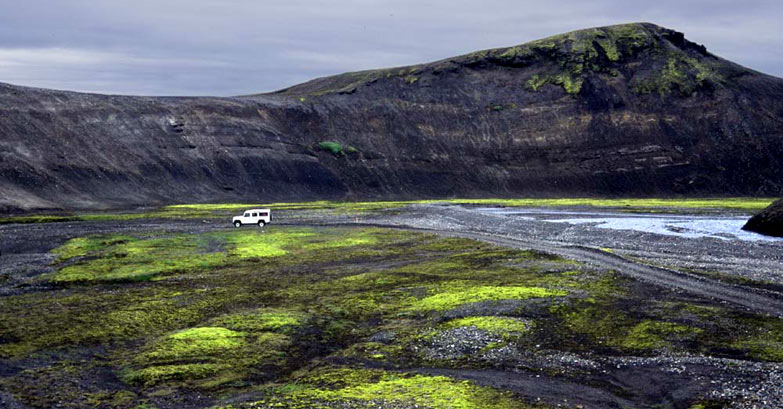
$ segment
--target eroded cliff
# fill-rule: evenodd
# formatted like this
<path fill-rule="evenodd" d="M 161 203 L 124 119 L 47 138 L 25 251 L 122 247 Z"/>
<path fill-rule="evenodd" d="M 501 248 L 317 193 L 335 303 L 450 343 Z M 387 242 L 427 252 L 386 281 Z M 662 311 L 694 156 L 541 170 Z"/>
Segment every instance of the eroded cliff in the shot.
<path fill-rule="evenodd" d="M 359 72 L 313 80 L 275 93 L 231 98 L 161 98 L 94 95 L 1 85 L 0 94 L 0 206 L 4 209 L 123 207 L 181 202 L 252 201 L 355 198 L 404 198 L 573 195 L 778 195 L 783 193 L 783 81 L 725 61 L 676 32 L 650 24 L 628 24 L 567 33 L 515 47 L 495 49 L 416 66 Z"/>

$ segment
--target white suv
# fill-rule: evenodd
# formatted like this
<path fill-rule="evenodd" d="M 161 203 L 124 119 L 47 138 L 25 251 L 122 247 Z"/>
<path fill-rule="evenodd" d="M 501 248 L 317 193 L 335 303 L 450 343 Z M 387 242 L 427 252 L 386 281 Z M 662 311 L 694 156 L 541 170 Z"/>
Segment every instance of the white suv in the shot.
<path fill-rule="evenodd" d="M 271 222 L 271 214 L 270 209 L 252 209 L 245 211 L 243 215 L 233 217 L 232 222 L 234 226 L 238 228 L 246 224 L 255 224 L 262 228 L 266 224 Z"/>

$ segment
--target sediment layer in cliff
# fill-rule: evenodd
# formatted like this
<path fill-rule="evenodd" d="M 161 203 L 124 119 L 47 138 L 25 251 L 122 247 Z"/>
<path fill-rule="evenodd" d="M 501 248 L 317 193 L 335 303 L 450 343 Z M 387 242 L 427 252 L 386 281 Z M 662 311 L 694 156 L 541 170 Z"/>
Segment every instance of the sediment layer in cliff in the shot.
<path fill-rule="evenodd" d="M 421 65 L 359 72 L 321 78 L 273 93 L 231 98 L 179 98 L 108 96 L 0 85 L 0 210 L 100 208 L 190 202 L 503 196 L 605 195 L 783 195 L 783 80 L 753 71 L 713 55 L 703 46 L 688 41 L 682 33 L 645 23 L 640 23 L 576 31 L 513 47 L 488 50 Z"/>

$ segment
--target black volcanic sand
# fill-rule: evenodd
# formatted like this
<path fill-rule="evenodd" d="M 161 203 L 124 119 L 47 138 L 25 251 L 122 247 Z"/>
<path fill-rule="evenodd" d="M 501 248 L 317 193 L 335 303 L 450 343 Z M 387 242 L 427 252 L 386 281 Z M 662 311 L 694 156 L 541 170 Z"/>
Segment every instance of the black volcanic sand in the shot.
<path fill-rule="evenodd" d="M 782 199 L 775 202 L 758 214 L 752 217 L 743 228 L 743 229 L 771 236 L 783 237 L 783 199 Z"/>
<path fill-rule="evenodd" d="M 643 408 L 782 407 L 783 321 L 717 301 L 634 280 L 622 274 L 552 254 L 499 247 L 477 241 L 384 227 L 326 225 L 357 221 L 356 216 L 286 211 L 262 231 L 256 228 L 228 229 L 223 221 L 161 221 L 75 222 L 0 226 L 0 404 L 10 408 L 205 408 L 209 407 L 300 408 L 514 408 L 518 407 Z M 425 206 L 361 216 L 359 222 L 444 230 L 464 222 L 486 231 L 498 230 L 546 242 L 556 239 L 577 244 L 591 237 L 594 244 L 630 254 L 647 246 L 649 254 L 679 248 L 681 261 L 698 251 L 716 265 L 733 257 L 735 242 L 642 237 L 626 232 L 611 234 L 584 227 L 484 217 L 465 209 Z M 719 278 L 733 277 L 735 265 L 728 261 Z M 741 244 L 745 251 L 762 249 L 761 244 Z"/>

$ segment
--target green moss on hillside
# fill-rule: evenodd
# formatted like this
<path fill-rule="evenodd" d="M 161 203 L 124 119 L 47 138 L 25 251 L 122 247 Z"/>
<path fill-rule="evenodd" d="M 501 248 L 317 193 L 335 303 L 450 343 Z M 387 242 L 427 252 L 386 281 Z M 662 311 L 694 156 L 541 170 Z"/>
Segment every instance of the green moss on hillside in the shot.
<path fill-rule="evenodd" d="M 631 84 L 632 89 L 639 94 L 655 93 L 662 97 L 675 91 L 683 96 L 689 96 L 709 83 L 717 84 L 723 82 L 724 78 L 708 63 L 689 56 L 677 53 L 670 53 L 662 66 L 650 75 L 634 79 Z"/>
<path fill-rule="evenodd" d="M 336 142 L 330 141 L 326 141 L 318 143 L 318 149 L 329 152 L 336 156 L 340 156 L 344 154 L 343 148 L 341 144 Z"/>
<path fill-rule="evenodd" d="M 424 74 L 438 73 L 452 65 L 472 66 L 487 62 L 518 67 L 535 65 L 539 71 L 527 81 L 528 89 L 534 92 L 540 90 L 541 86 L 548 84 L 560 87 L 568 94 L 575 95 L 580 93 L 585 79 L 588 75 L 604 75 L 617 76 L 627 63 L 638 57 L 649 57 L 650 61 L 677 59 L 677 66 L 673 71 L 667 64 L 655 67 L 652 76 L 643 80 L 637 79 L 634 90 L 640 93 L 669 93 L 677 86 L 682 93 L 692 92 L 709 80 L 720 81 L 722 77 L 710 67 L 710 63 L 698 56 L 666 41 L 672 34 L 664 29 L 649 24 L 633 23 L 576 31 L 553 36 L 516 46 L 478 51 L 445 61 L 413 66 L 348 73 L 314 81 L 286 90 L 291 95 L 319 95 L 353 93 L 363 85 L 371 85 L 380 80 L 395 80 L 409 86 L 418 82 Z M 684 77 L 677 76 L 688 72 Z"/>
<path fill-rule="evenodd" d="M 358 153 L 358 149 L 354 147 L 349 145 L 343 146 L 341 143 L 332 141 L 326 141 L 318 143 L 317 148 L 318 150 L 325 151 L 329 152 L 335 156 L 345 156 L 346 154 L 351 155 Z M 415 79 L 411 82 L 411 83 L 415 82 Z"/>
<path fill-rule="evenodd" d="M 553 63 L 553 67 L 532 76 L 527 82 L 528 90 L 535 92 L 547 84 L 561 86 L 568 94 L 575 95 L 581 91 L 585 76 L 589 74 L 612 74 L 616 72 L 617 64 L 635 55 L 638 50 L 651 44 L 653 34 L 644 26 L 637 23 L 586 30 L 582 30 L 552 37 L 528 44 L 531 53 L 544 56 L 544 60 Z"/>

